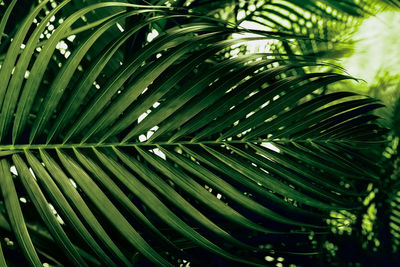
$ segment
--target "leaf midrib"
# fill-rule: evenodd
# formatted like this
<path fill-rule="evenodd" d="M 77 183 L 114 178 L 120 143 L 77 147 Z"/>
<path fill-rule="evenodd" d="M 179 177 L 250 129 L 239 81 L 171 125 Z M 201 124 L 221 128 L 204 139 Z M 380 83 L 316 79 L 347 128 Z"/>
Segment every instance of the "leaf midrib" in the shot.
<path fill-rule="evenodd" d="M 276 139 L 273 138 L 269 139 L 247 140 L 230 140 L 216 141 L 212 140 L 196 141 L 195 142 L 189 141 L 170 142 L 166 141 L 154 142 L 134 142 L 124 143 L 120 142 L 108 143 L 71 143 L 61 144 L 63 143 L 55 144 L 6 144 L 4 145 L 0 144 L 0 151 L 32 149 L 61 149 L 84 148 L 130 147 L 145 146 L 168 146 L 191 145 L 216 145 L 239 144 L 250 144 L 273 143 L 346 143 L 380 143 L 383 141 L 363 141 L 344 139 L 292 139 L 282 138 Z"/>

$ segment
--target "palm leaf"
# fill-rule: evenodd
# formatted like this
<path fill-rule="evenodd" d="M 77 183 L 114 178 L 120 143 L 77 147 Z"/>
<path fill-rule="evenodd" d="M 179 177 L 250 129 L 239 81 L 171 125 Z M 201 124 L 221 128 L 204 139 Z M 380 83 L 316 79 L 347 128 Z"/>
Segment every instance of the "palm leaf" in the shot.
<path fill-rule="evenodd" d="M 310 231 L 324 232 L 330 210 L 357 208 L 353 200 L 364 193 L 363 182 L 376 179 L 375 170 L 367 160 L 354 161 L 354 156 L 361 153 L 354 144 L 378 142 L 382 130 L 374 124 L 376 117 L 369 114 L 380 105 L 375 100 L 347 93 L 335 93 L 312 99 L 310 95 L 315 91 L 330 84 L 350 77 L 333 73 L 307 73 L 305 67 L 318 67 L 314 60 L 284 54 L 262 53 L 220 60 L 224 49 L 251 40 L 290 40 L 301 38 L 277 32 L 260 32 L 259 36 L 234 39 L 230 38 L 231 34 L 246 32 L 215 19 L 193 15 L 194 21 L 187 20 L 190 13 L 158 6 L 144 6 L 115 2 L 99 2 L 70 13 L 47 40 L 40 41 L 41 33 L 53 16 L 69 7 L 67 0 L 49 12 L 33 32 L 29 32 L 34 20 L 45 5 L 46 0 L 30 12 L 8 48 L 0 72 L 1 83 L 0 88 L 1 177 L 0 182 L 7 218 L 21 251 L 30 265 L 39 266 L 41 259 L 37 255 L 40 244 L 27 229 L 32 217 L 24 217 L 17 198 L 26 192 L 35 215 L 65 255 L 59 259 L 75 265 L 90 265 L 89 259 L 94 258 L 107 265 L 130 265 L 136 251 L 157 265 L 175 265 L 177 258 L 167 257 L 166 252 L 191 260 L 190 248 L 184 255 L 181 240 L 231 261 L 258 266 L 264 265 L 264 252 L 243 236 L 240 231 L 260 236 L 262 242 L 267 242 L 270 235 L 305 235 Z M 170 26 L 156 38 L 129 54 L 105 81 L 101 81 L 106 68 L 129 40 L 150 25 L 163 20 L 177 20 L 185 25 Z M 49 73 L 59 41 L 73 33 L 78 36 L 76 44 L 53 78 Z M 125 29 L 105 45 L 97 41 L 118 23 L 126 21 L 130 17 L 138 18 L 140 23 Z M 109 7 L 117 8 L 98 14 L 84 26 L 75 24 L 82 16 Z M 45 258 L 59 257 L 50 249 Z M 102 51 L 94 57 L 87 56 L 94 51 Z M 60 212 L 58 218 L 51 205 Z M 17 172 L 10 174 L 14 165 Z M 24 76 L 29 68 L 29 78 Z"/>

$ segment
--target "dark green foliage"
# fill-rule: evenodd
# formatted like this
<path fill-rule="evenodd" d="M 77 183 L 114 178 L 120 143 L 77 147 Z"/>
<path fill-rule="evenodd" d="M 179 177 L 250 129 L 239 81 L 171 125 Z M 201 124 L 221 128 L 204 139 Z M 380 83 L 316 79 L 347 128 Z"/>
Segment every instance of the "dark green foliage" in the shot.
<path fill-rule="evenodd" d="M 326 1 L 323 7 L 313 1 L 293 1 L 271 2 L 251 10 L 252 1 L 185 1 L 119 2 L 87 1 L 43 1 L 26 10 L 24 16 L 12 16 L 24 1 L 12 1 L 1 8 L 0 37 L 0 135 L 1 239 L 7 243 L 3 248 L 6 263 L 11 266 L 21 264 L 39 266 L 43 263 L 79 266 L 92 265 L 115 266 L 154 264 L 164 266 L 186 264 L 208 266 L 212 264 L 265 266 L 272 255 L 300 263 L 302 254 L 317 254 L 330 227 L 327 223 L 338 212 L 357 212 L 360 208 L 359 200 L 368 194 L 368 183 L 379 183 L 380 171 L 375 164 L 380 155 L 364 152 L 380 143 L 387 131 L 377 124 L 374 111 L 384 106 L 375 99 L 347 92 L 325 93 L 330 85 L 345 80 L 356 80 L 315 56 L 328 47 L 321 39 L 331 42 L 341 28 L 329 27 L 333 20 L 344 28 L 349 18 L 366 15 L 365 6 L 349 1 Z M 237 14 L 245 9 L 245 20 L 256 20 L 274 14 L 290 21 L 288 29 L 268 18 L 270 30 L 249 30 L 239 26 Z M 273 44 L 270 51 L 231 53 L 234 48 L 255 40 Z M 298 21 L 309 15 L 292 9 L 294 5 L 325 23 L 317 26 Z M 309 235 L 316 236 L 320 243 L 309 242 Z M 339 19 L 329 11 L 343 14 Z M 299 12 L 296 21 L 289 15 Z M 313 44 L 324 45 L 315 51 Z M 0 262 L 5 260 L 0 248 Z M 24 261 L 12 254 L 23 255 Z"/>

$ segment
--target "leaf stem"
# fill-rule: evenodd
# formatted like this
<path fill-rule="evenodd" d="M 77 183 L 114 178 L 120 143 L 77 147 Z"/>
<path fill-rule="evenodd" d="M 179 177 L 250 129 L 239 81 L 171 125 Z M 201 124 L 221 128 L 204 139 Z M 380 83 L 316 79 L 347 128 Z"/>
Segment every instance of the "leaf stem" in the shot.
<path fill-rule="evenodd" d="M 208 140 L 191 142 L 192 141 L 164 142 L 139 142 L 121 143 L 117 142 L 111 143 L 77 143 L 55 144 L 4 144 L 0 145 L 0 151 L 12 150 L 35 149 L 61 149 L 84 148 L 118 147 L 153 146 L 159 145 L 162 146 L 194 145 L 216 145 L 239 144 L 259 144 L 267 142 L 274 143 L 341 143 L 356 144 L 365 143 L 363 144 L 379 143 L 386 142 L 384 141 L 359 141 L 343 139 L 317 139 L 319 140 L 311 139 L 274 139 L 269 139 L 247 140 L 230 140 L 212 141 Z"/>

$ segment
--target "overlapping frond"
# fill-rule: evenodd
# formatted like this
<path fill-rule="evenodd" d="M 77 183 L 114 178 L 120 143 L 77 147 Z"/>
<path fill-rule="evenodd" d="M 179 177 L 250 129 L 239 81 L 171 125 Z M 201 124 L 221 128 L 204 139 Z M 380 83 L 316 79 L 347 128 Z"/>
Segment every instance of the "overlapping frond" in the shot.
<path fill-rule="evenodd" d="M 70 4 L 67 0 L 53 9 L 35 26 L 34 20 L 48 1 L 44 1 L 30 12 L 16 33 L 5 55 L 0 71 L 0 149 L 1 165 L 0 182 L 7 220 L 19 246 L 29 264 L 38 266 L 43 259 L 50 260 L 58 255 L 53 251 L 42 251 L 30 228 L 32 215 L 25 213 L 20 197 L 25 197 L 46 230 L 64 254 L 61 259 L 78 266 L 98 263 L 106 266 L 131 265 L 134 250 L 155 264 L 166 266 L 175 264 L 176 255 L 190 260 L 192 255 L 179 240 L 227 259 L 261 267 L 266 252 L 257 247 L 274 235 L 301 235 L 309 231 L 324 231 L 330 210 L 357 208 L 353 200 L 363 194 L 365 181 L 378 179 L 371 159 L 361 156 L 360 148 L 369 143 L 378 141 L 383 130 L 374 123 L 376 117 L 370 113 L 381 105 L 372 99 L 344 92 L 309 98 L 310 94 L 328 85 L 351 77 L 333 73 L 306 73 L 303 67 L 319 65 L 302 57 L 269 53 L 251 54 L 222 60 L 218 53 L 234 45 L 251 40 L 289 40 L 297 37 L 277 32 L 266 32 L 255 37 L 231 38 L 232 33 L 246 31 L 231 28 L 217 20 L 205 18 L 169 28 L 136 50 L 130 51 L 117 67 L 107 68 L 116 55 L 133 36 L 153 23 L 168 20 L 186 19 L 190 14 L 159 6 L 144 6 L 115 2 L 103 2 L 84 7 L 68 15 L 47 40 L 41 40 L 40 36 L 50 20 Z M 59 42 L 73 33 L 79 35 L 74 25 L 82 16 L 107 7 L 120 7 L 114 13 L 87 23 L 85 35 L 70 52 L 53 77 L 48 72 Z M 125 28 L 103 46 L 101 41 L 96 57 L 88 57 L 103 35 L 129 18 L 139 16 L 141 22 Z M 250 242 L 249 235 L 259 235 L 261 244 Z M 113 68 L 113 74 L 104 72 Z"/>

